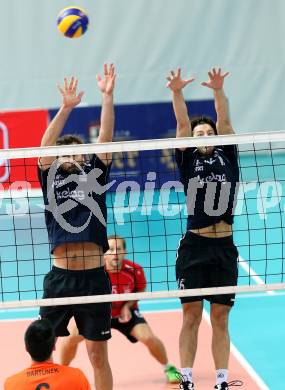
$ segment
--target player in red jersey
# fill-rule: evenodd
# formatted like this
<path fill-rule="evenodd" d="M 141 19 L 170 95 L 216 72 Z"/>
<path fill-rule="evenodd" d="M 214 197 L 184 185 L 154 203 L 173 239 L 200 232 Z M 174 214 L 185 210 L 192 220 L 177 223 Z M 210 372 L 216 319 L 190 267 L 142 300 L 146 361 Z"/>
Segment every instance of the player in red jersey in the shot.
<path fill-rule="evenodd" d="M 134 343 L 140 341 L 147 347 L 150 353 L 158 362 L 162 364 L 168 383 L 179 383 L 176 366 L 169 364 L 167 354 L 164 346 L 162 342 L 152 331 L 149 325 L 139 310 L 137 301 L 119 301 L 112 303 L 112 314 L 111 327 L 118 330 L 127 337 L 130 342 Z M 146 279 L 143 269 L 140 265 L 125 259 L 126 253 L 126 243 L 124 238 L 117 236 L 111 236 L 108 238 L 109 248 L 105 255 L 105 266 L 111 279 L 112 289 L 112 293 L 117 294 L 139 292 L 143 292 L 146 287 Z M 61 363 L 68 366 L 75 356 L 79 342 L 83 340 L 82 336 L 78 335 L 75 323 L 70 331 L 71 335 L 63 340 L 61 351 Z"/>

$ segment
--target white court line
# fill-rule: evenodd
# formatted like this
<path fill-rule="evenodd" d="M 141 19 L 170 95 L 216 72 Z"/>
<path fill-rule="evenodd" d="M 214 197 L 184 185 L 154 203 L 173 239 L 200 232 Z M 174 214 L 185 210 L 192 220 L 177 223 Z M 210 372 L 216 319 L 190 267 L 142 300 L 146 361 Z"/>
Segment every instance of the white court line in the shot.
<path fill-rule="evenodd" d="M 240 255 L 239 257 L 239 264 L 248 274 L 258 285 L 265 285 L 265 283 L 261 277 L 254 271 L 252 267 L 249 266 L 248 261 L 247 261 L 243 258 Z M 266 291 L 266 294 L 271 295 L 275 295 L 275 292 L 273 291 Z"/>
<path fill-rule="evenodd" d="M 244 368 L 255 381 L 257 383 L 261 390 L 270 390 L 268 386 L 264 383 L 262 379 L 241 353 L 239 351 L 235 345 L 231 341 L 231 351 L 235 357 Z M 252 267 L 250 267 L 247 261 L 239 255 L 239 264 L 245 271 L 256 283 L 260 285 L 264 285 L 265 283 L 261 277 L 254 271 Z M 206 321 L 210 324 L 210 317 L 208 313 L 204 310 L 203 315 Z M 266 291 L 265 294 L 270 295 L 275 295 L 275 291 Z"/>
<path fill-rule="evenodd" d="M 270 390 L 269 388 L 258 374 L 250 364 L 245 358 L 239 351 L 231 341 L 231 352 L 241 365 L 243 367 L 259 386 L 260 390 Z M 204 308 L 203 313 L 203 317 L 210 326 L 210 321 L 210 317 L 206 310 Z"/>

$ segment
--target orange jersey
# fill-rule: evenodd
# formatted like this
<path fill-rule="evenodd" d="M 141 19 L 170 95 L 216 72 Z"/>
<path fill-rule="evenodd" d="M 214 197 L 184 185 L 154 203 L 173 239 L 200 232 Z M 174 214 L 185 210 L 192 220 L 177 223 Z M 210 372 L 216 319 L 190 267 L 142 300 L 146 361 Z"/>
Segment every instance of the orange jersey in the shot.
<path fill-rule="evenodd" d="M 4 390 L 44 390 L 48 389 L 55 390 L 61 390 L 65 389 L 72 390 L 90 390 L 91 388 L 89 383 L 82 371 L 80 369 L 59 365 L 52 362 L 43 362 L 41 363 L 34 363 L 28 368 L 8 378 L 4 385 Z"/>

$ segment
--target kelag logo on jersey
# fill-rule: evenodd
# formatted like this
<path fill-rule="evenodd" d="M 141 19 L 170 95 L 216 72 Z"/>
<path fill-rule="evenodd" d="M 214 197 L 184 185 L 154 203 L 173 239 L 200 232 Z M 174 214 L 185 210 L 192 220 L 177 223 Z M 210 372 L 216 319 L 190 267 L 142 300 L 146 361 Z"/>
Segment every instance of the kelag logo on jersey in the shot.
<path fill-rule="evenodd" d="M 115 182 L 115 180 L 102 186 L 97 180 L 102 173 L 101 168 L 94 168 L 86 174 L 83 167 L 75 161 L 73 163 L 81 174 L 71 174 L 64 178 L 57 174 L 61 164 L 57 158 L 52 164 L 49 170 L 47 181 L 47 187 L 52 189 L 52 191 L 48 191 L 48 203 L 45 208 L 52 213 L 54 218 L 63 229 L 71 233 L 80 233 L 87 227 L 93 214 L 99 220 L 102 225 L 106 227 L 106 221 L 104 216 L 98 203 L 91 194 L 93 193 L 100 195 L 104 194 Z M 84 206 L 90 211 L 88 216 L 81 226 L 73 226 L 65 219 L 64 214 L 77 206 L 79 204 Z M 62 186 L 69 184 L 71 185 L 75 183 L 78 186 L 74 189 L 67 188 L 61 189 Z M 66 200 L 63 202 L 58 203 L 58 201 Z"/>
<path fill-rule="evenodd" d="M 9 139 L 8 130 L 5 124 L 4 123 L 0 121 L 0 149 L 8 149 L 9 147 Z M 0 182 L 4 182 L 8 180 L 10 174 L 10 170 L 9 161 L 6 159 L 1 159 L 0 157 Z"/>

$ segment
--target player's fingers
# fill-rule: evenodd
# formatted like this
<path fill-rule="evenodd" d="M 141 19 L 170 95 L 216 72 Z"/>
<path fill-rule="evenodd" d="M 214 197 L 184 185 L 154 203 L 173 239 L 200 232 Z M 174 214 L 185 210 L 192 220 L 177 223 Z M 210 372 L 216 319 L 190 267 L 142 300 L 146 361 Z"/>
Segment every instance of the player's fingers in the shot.
<path fill-rule="evenodd" d="M 80 91 L 77 97 L 79 97 L 77 98 L 81 100 L 84 94 L 84 91 Z"/>
<path fill-rule="evenodd" d="M 194 81 L 194 79 L 193 78 L 189 78 L 189 79 L 184 80 L 184 84 L 185 86 Z"/>
<path fill-rule="evenodd" d="M 73 90 L 71 89 L 73 89 L 75 79 L 74 76 L 72 76 L 69 84 L 69 89 Z"/>
<path fill-rule="evenodd" d="M 172 77 L 175 77 L 175 73 L 172 69 L 170 72 Z"/>
<path fill-rule="evenodd" d="M 181 68 L 178 68 L 176 74 L 176 76 L 180 78 L 181 74 Z"/>
<path fill-rule="evenodd" d="M 73 90 L 74 86 L 74 84 L 76 80 L 74 76 L 72 76 L 70 80 L 69 87 L 70 90 Z"/>
<path fill-rule="evenodd" d="M 224 73 L 222 76 L 223 78 L 227 77 L 230 73 L 228 72 Z"/>
<path fill-rule="evenodd" d="M 120 317 L 119 316 L 119 321 L 120 323 L 124 323 L 128 322 L 128 320 L 124 318 Z"/>
<path fill-rule="evenodd" d="M 78 79 L 75 79 L 74 86 L 73 84 L 73 89 L 76 91 L 78 84 Z"/>
<path fill-rule="evenodd" d="M 64 94 L 64 90 L 62 88 L 58 83 L 57 86 L 57 87 L 61 94 L 63 95 Z"/>
<path fill-rule="evenodd" d="M 213 74 L 210 70 L 208 73 L 208 75 L 210 80 L 214 79 L 213 78 Z"/>
<path fill-rule="evenodd" d="M 209 84 L 206 82 L 202 82 L 201 84 L 202 86 L 210 88 Z"/>
<path fill-rule="evenodd" d="M 213 75 L 215 76 L 217 74 L 216 69 L 217 68 L 213 68 L 212 71 Z"/>
<path fill-rule="evenodd" d="M 104 67 L 104 74 L 105 76 L 108 75 L 108 66 L 105 62 Z"/>
<path fill-rule="evenodd" d="M 114 70 L 114 65 L 112 62 L 110 65 L 109 73 L 112 78 L 114 76 L 115 68 Z"/>
<path fill-rule="evenodd" d="M 103 80 L 102 79 L 101 75 L 99 74 L 96 75 L 96 80 L 99 81 Z"/>
<path fill-rule="evenodd" d="M 165 78 L 169 81 L 173 80 L 172 79 L 172 78 L 168 76 L 168 77 Z"/>
<path fill-rule="evenodd" d="M 64 78 L 64 88 L 67 89 L 68 87 L 68 83 L 67 78 Z"/>

